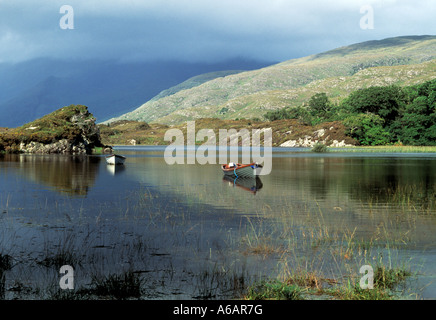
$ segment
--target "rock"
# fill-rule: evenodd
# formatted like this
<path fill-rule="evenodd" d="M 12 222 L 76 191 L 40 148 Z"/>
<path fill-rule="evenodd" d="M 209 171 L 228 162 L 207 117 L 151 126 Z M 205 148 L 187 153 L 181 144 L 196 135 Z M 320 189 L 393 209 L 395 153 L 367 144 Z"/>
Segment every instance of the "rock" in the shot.
<path fill-rule="evenodd" d="M 331 138 L 331 134 L 335 133 L 331 131 L 336 128 L 334 126 L 330 126 L 328 130 L 326 128 L 322 128 L 315 131 L 310 135 L 306 135 L 299 137 L 286 141 L 279 146 L 284 147 L 313 147 L 316 143 L 321 143 L 327 146 L 334 147 L 343 147 L 354 146 L 351 144 L 347 144 L 344 140 L 338 141 L 337 139 Z M 329 135 L 325 134 L 329 131 Z M 288 132 L 285 133 L 288 134 Z"/>
<path fill-rule="evenodd" d="M 331 147 L 350 147 L 354 146 L 350 144 L 346 144 L 345 141 L 345 140 L 340 141 L 340 142 L 336 140 L 333 140 L 333 141 L 330 146 Z"/>
<path fill-rule="evenodd" d="M 112 149 L 108 146 L 104 146 L 101 141 L 99 129 L 95 122 L 96 120 L 88 110 L 86 106 L 78 105 L 72 105 L 60 109 L 44 117 L 33 122 L 31 126 L 25 125 L 14 130 L 22 135 L 22 139 L 19 143 L 18 151 L 24 153 L 30 153 L 85 154 L 91 154 L 94 147 L 102 147 L 106 151 Z M 31 129 L 32 133 L 24 134 L 21 133 Z"/>
<path fill-rule="evenodd" d="M 280 147 L 296 147 L 297 145 L 297 141 L 295 140 L 291 140 L 287 141 L 281 144 Z"/>
<path fill-rule="evenodd" d="M 34 130 L 39 128 L 37 127 L 29 127 L 24 130 Z"/>
<path fill-rule="evenodd" d="M 303 136 L 305 137 L 299 138 L 296 140 L 289 140 L 285 142 L 280 145 L 282 147 L 313 147 L 317 142 L 318 144 L 319 140 L 313 140 L 312 137 L 308 136 Z"/>
<path fill-rule="evenodd" d="M 79 142 L 76 144 L 71 143 L 67 139 L 63 139 L 58 141 L 48 144 L 37 142 L 21 143 L 20 146 L 20 152 L 27 153 L 48 154 L 53 153 L 62 154 L 66 154 L 70 153 L 75 154 L 84 154 L 89 153 L 86 146 L 83 142 Z"/>
<path fill-rule="evenodd" d="M 314 136 L 318 137 L 319 138 L 324 136 L 326 130 L 324 129 L 320 129 L 314 132 Z"/>

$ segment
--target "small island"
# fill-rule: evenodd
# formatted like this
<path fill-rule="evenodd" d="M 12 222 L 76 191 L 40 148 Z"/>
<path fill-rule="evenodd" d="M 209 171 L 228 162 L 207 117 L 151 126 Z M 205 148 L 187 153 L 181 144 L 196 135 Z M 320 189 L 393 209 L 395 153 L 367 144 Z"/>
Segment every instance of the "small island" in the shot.
<path fill-rule="evenodd" d="M 16 128 L 0 128 L 0 152 L 9 153 L 74 154 L 91 154 L 97 150 L 105 152 L 111 152 L 112 148 L 102 143 L 98 126 L 96 124 L 96 118 L 88 111 L 88 107 L 83 105 L 70 105 L 55 111 L 39 119 Z"/>

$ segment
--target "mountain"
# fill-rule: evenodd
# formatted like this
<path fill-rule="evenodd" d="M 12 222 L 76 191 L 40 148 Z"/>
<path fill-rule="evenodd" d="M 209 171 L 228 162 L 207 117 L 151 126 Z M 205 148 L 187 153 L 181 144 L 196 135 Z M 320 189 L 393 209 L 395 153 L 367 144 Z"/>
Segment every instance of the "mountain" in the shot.
<path fill-rule="evenodd" d="M 150 100 L 151 101 L 155 101 L 168 96 L 175 94 L 180 91 L 192 88 L 200 85 L 208 81 L 210 81 L 220 77 L 224 77 L 226 76 L 243 72 L 243 70 L 226 70 L 222 71 L 219 71 L 202 74 L 195 76 L 179 84 L 168 89 L 164 90 Z"/>
<path fill-rule="evenodd" d="M 173 61 L 165 62 L 130 62 L 87 60 L 68 61 L 49 59 L 37 59 L 29 61 L 13 64 L 0 63 L 0 127 L 15 127 L 34 120 L 67 105 L 74 104 L 88 105 L 99 122 L 114 116 L 123 114 L 134 109 L 145 101 L 149 100 L 164 90 L 184 82 L 188 79 L 198 75 L 217 71 L 230 70 L 254 70 L 272 63 L 237 59 L 216 63 L 190 63 Z M 204 80 L 197 79 L 197 83 L 212 79 L 205 76 Z M 193 84 L 185 84 L 181 89 Z M 231 74 L 239 71 L 230 71 Z"/>
<path fill-rule="evenodd" d="M 278 109 L 288 106 L 296 106 L 308 101 L 313 94 L 324 91 L 333 100 L 342 99 L 352 91 L 364 87 L 389 84 L 409 85 L 436 78 L 436 36 L 404 36 L 354 44 L 318 54 L 288 61 L 258 69 L 217 78 L 188 89 L 178 91 L 173 94 L 150 100 L 135 110 L 116 118 L 112 118 L 106 122 L 121 120 L 134 120 L 167 124 L 178 124 L 188 120 L 209 117 L 224 119 L 247 118 L 262 118 L 267 111 Z"/>

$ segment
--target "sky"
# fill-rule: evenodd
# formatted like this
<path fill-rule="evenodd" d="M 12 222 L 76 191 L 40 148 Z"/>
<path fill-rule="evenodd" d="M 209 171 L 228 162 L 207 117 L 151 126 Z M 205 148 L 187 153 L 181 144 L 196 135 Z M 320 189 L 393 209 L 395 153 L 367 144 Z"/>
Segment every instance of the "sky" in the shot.
<path fill-rule="evenodd" d="M 242 58 L 278 62 L 322 52 L 339 47 L 369 40 L 375 40 L 404 35 L 436 35 L 436 0 L 307 0 L 303 1 L 285 0 L 64 0 L 0 0 L 0 62 L 18 62 L 38 58 L 77 59 L 115 59 L 121 61 L 177 60 L 195 62 L 223 61 L 227 59 Z"/>

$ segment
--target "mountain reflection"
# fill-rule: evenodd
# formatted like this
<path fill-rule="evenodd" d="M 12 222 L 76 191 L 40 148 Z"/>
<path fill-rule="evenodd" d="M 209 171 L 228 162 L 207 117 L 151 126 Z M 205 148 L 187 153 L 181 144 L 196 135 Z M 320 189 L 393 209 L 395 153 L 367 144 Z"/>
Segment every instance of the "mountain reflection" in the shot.
<path fill-rule="evenodd" d="M 48 186 L 59 192 L 66 193 L 73 195 L 82 196 L 87 194 L 90 187 L 94 185 L 98 169 L 98 165 L 101 159 L 100 157 L 96 157 L 80 155 L 76 156 L 66 155 L 32 155 L 22 154 L 20 155 L 10 155 L 9 161 L 18 162 L 19 174 L 34 182 Z"/>

